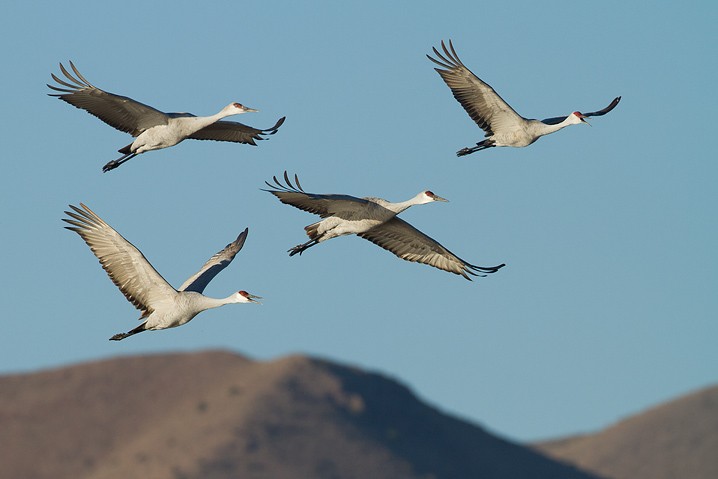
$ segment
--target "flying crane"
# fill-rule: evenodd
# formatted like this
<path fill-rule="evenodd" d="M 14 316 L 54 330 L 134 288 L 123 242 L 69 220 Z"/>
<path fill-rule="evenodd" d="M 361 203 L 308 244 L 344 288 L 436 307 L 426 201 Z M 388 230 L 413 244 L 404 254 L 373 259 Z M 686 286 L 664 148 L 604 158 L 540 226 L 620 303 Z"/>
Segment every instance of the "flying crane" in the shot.
<path fill-rule="evenodd" d="M 293 185 L 285 171 L 283 184 L 274 176 L 273 183 L 265 182 L 271 189 L 267 191 L 277 197 L 281 202 L 318 215 L 323 219 L 304 228 L 310 240 L 289 250 L 290 256 L 301 254 L 310 247 L 336 237 L 353 234 L 368 240 L 407 261 L 423 263 L 464 277 L 471 281 L 469 275 L 481 276 L 498 271 L 504 264 L 491 267 L 476 266 L 461 259 L 433 239 L 397 217 L 399 213 L 414 205 L 449 201 L 428 190 L 419 193 L 407 201 L 393 203 L 381 198 L 369 197 L 362 198 L 338 194 L 320 194 L 308 193 L 303 190 L 296 174 Z"/>
<path fill-rule="evenodd" d="M 104 165 L 103 172 L 110 171 L 136 156 L 145 152 L 173 146 L 188 138 L 200 140 L 211 140 L 241 143 L 256 146 L 255 140 L 264 140 L 263 135 L 274 135 L 286 118 L 281 117 L 273 127 L 266 129 L 258 129 L 236 122 L 221 120 L 229 116 L 258 111 L 236 102 L 229 104 L 216 114 L 204 117 L 186 113 L 165 113 L 127 97 L 107 92 L 96 87 L 86 80 L 70 60 L 75 77 L 60 63 L 60 68 L 67 81 L 51 73 L 52 78 L 62 87 L 47 85 L 51 89 L 60 92 L 48 94 L 86 111 L 114 128 L 132 135 L 135 139 L 132 143 L 118 150 L 123 156 Z"/>
<path fill-rule="evenodd" d="M 457 156 L 463 156 L 485 149 L 497 146 L 524 147 L 533 143 L 541 137 L 557 131 L 570 125 L 587 123 L 586 118 L 604 115 L 614 109 L 622 97 L 617 97 L 604 109 L 588 113 L 574 112 L 567 116 L 550 118 L 542 120 L 526 119 L 520 115 L 498 95 L 494 89 L 471 72 L 460 60 L 450 40 L 448 49 L 443 40 L 441 43 L 443 54 L 434 47 L 433 51 L 437 59 L 427 55 L 430 60 L 442 68 L 434 68 L 451 90 L 455 98 L 477 124 L 485 133 L 486 139 L 471 147 L 463 148 L 457 152 Z"/>
<path fill-rule="evenodd" d="M 71 211 L 64 211 L 69 217 L 62 220 L 71 225 L 66 228 L 79 234 L 99 260 L 103 268 L 113 282 L 133 305 L 142 312 L 140 319 L 147 320 L 129 332 L 115 334 L 109 340 L 121 340 L 138 333 L 149 330 L 158 330 L 176 327 L 187 323 L 202 311 L 233 303 L 256 303 L 262 298 L 242 290 L 222 299 L 210 298 L 202 294 L 208 283 L 221 271 L 229 265 L 244 244 L 248 233 L 247 228 L 231 243 L 210 258 L 199 271 L 186 280 L 178 290 L 174 289 L 154 268 L 139 250 L 85 205 L 80 202 L 80 207 L 70 205 Z"/>

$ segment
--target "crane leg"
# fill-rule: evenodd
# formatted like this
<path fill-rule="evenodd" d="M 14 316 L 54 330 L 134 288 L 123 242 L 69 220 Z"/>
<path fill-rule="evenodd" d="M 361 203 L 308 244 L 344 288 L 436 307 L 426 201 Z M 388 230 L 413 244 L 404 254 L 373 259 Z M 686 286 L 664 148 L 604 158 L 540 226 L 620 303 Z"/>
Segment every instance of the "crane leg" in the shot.
<path fill-rule="evenodd" d="M 146 330 L 145 327 L 146 322 L 144 323 L 143 323 L 139 326 L 126 333 L 120 333 L 116 334 L 109 339 L 113 341 L 118 341 L 124 339 L 128 337 Z"/>
<path fill-rule="evenodd" d="M 478 143 L 473 147 L 467 147 L 457 151 L 456 156 L 463 156 L 485 149 L 496 146 L 495 145 L 494 141 L 488 139 L 482 141 Z"/>
<path fill-rule="evenodd" d="M 319 243 L 319 241 L 313 239 L 307 242 L 296 246 L 288 250 L 289 254 L 290 257 L 296 255 L 294 254 L 299 254 L 301 255 L 306 249 Z"/>
<path fill-rule="evenodd" d="M 120 165 L 136 156 L 139 153 L 128 153 L 116 160 L 113 160 L 104 165 L 102 169 L 104 173 L 107 172 L 120 166 Z"/>

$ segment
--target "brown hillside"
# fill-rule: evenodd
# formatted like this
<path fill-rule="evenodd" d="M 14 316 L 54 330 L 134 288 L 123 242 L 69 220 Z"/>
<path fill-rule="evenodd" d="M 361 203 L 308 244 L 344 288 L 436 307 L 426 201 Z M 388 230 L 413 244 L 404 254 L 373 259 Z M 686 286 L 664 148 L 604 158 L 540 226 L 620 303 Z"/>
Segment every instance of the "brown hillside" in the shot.
<path fill-rule="evenodd" d="M 718 479 L 718 387 L 712 387 L 655 407 L 643 413 L 626 419 L 599 433 L 538 444 L 537 448 L 551 456 L 613 479 Z"/>
<path fill-rule="evenodd" d="M 282 478 L 520 478 L 596 479 L 590 475 L 555 462 L 527 448 L 496 438 L 479 428 L 443 414 L 417 400 L 409 390 L 383 376 L 299 356 L 259 363 L 224 351 L 112 359 L 38 373 L 0 377 L 0 461 L 3 477 L 68 479 L 149 477 L 155 479 Z"/>

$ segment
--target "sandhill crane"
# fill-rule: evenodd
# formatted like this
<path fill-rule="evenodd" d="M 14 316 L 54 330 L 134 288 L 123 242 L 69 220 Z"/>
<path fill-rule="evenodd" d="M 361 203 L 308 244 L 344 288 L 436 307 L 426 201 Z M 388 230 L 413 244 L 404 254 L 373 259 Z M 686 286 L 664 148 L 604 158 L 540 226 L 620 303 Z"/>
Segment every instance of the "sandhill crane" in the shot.
<path fill-rule="evenodd" d="M 596 112 L 584 113 L 576 111 L 567 116 L 537 120 L 524 118 L 502 99 L 491 86 L 484 82 L 471 72 L 459 59 L 450 40 L 448 49 L 442 40 L 443 56 L 434 46 L 433 50 L 438 60 L 428 55 L 429 59 L 441 67 L 435 69 L 452 91 L 453 95 L 479 127 L 483 129 L 487 138 L 474 146 L 461 149 L 457 152 L 457 156 L 462 156 L 494 146 L 524 147 L 530 145 L 542 136 L 555 132 L 569 125 L 584 123 L 588 124 L 584 118 L 604 115 L 616 107 L 622 97 L 617 97 L 605 108 Z"/>
<path fill-rule="evenodd" d="M 85 205 L 80 203 L 81 208 L 71 205 L 72 212 L 64 211 L 69 217 L 62 220 L 72 225 L 64 227 L 78 233 L 87 244 L 98 259 L 110 278 L 132 304 L 142 312 L 140 320 L 147 319 L 144 323 L 126 333 L 120 333 L 113 336 L 109 340 L 120 340 L 143 331 L 164 329 L 180 326 L 190 321 L 202 311 L 232 303 L 257 303 L 260 298 L 245 291 L 239 291 L 223 299 L 210 298 L 201 294 L 209 282 L 221 271 L 230 264 L 246 240 L 248 229 L 244 230 L 236 240 L 214 255 L 204 264 L 200 270 L 188 279 L 176 290 L 154 269 L 141 252 Z"/>
<path fill-rule="evenodd" d="M 237 122 L 219 121 L 227 116 L 259 111 L 235 102 L 228 105 L 215 115 L 201 117 L 188 113 L 165 113 L 127 97 L 106 92 L 90 84 L 70 60 L 75 77 L 60 63 L 60 69 L 70 83 L 51 74 L 52 78 L 64 88 L 51 85 L 46 85 L 60 94 L 48 93 L 76 107 L 87 111 L 107 124 L 136 138 L 132 143 L 118 150 L 123 156 L 104 165 L 103 172 L 114 169 L 141 153 L 173 146 L 188 138 L 202 140 L 210 140 L 242 143 L 256 146 L 255 140 L 264 140 L 263 135 L 274 135 L 286 118 L 281 117 L 273 127 L 266 129 L 258 129 Z"/>
<path fill-rule="evenodd" d="M 456 256 L 436 241 L 396 216 L 413 205 L 419 205 L 439 201 L 444 202 L 449 201 L 429 191 L 423 191 L 407 201 L 396 203 L 373 197 L 359 198 L 347 195 L 306 193 L 302 188 L 295 174 L 293 186 L 285 170 L 283 184 L 274 176 L 274 184 L 264 182 L 272 189 L 266 190 L 276 196 L 281 202 L 320 216 L 323 220 L 304 227 L 310 240 L 289 250 L 290 255 L 301 254 L 307 249 L 319 243 L 339 236 L 355 234 L 393 253 L 404 260 L 426 264 L 471 279 L 468 275 L 481 276 L 498 271 L 504 264 L 492 267 L 482 267 L 471 264 Z"/>

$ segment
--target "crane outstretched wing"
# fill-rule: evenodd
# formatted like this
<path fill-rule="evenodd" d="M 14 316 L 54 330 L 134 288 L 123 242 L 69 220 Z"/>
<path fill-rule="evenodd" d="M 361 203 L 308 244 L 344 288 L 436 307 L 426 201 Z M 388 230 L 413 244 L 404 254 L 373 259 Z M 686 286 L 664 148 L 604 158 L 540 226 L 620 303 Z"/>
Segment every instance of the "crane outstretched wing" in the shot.
<path fill-rule="evenodd" d="M 242 248 L 248 234 L 248 227 L 237 237 L 237 239 L 215 254 L 202 266 L 199 271 L 185 281 L 178 289 L 178 291 L 194 291 L 198 293 L 202 293 L 208 284 L 214 277 L 231 263 L 236 255 Z"/>
<path fill-rule="evenodd" d="M 471 72 L 461 61 L 456 53 L 450 39 L 448 48 L 442 40 L 441 44 L 444 54 L 440 53 L 434 46 L 433 51 L 438 60 L 427 54 L 429 59 L 442 68 L 434 68 L 441 76 L 444 81 L 451 90 L 453 95 L 479 127 L 485 131 L 487 137 L 499 132 L 502 127 L 520 122 L 523 118 L 497 94 L 494 89 Z"/>
<path fill-rule="evenodd" d="M 603 109 L 598 111 L 587 113 L 581 113 L 585 117 L 592 117 L 605 115 L 611 111 L 617 106 L 621 99 L 621 96 L 618 96 L 606 107 Z M 541 122 L 545 124 L 552 125 L 560 123 L 565 120 L 569 116 L 563 116 L 561 117 L 555 117 L 541 120 Z"/>
<path fill-rule="evenodd" d="M 272 189 L 264 190 L 276 196 L 281 202 L 311 213 L 316 214 L 323 218 L 335 215 L 344 215 L 345 212 L 349 212 L 357 210 L 359 206 L 368 204 L 367 200 L 348 195 L 332 194 L 320 194 L 306 193 L 302 188 L 296 174 L 294 178 L 295 184 L 294 186 L 285 170 L 284 175 L 285 185 L 275 176 L 273 178 L 274 183 L 264 182 Z"/>
<path fill-rule="evenodd" d="M 273 127 L 266 129 L 260 129 L 248 126 L 238 122 L 228 121 L 218 121 L 190 135 L 189 138 L 200 140 L 208 140 L 234 142 L 256 146 L 256 140 L 266 140 L 265 136 L 271 135 L 275 134 L 284 122 L 287 117 L 281 117 Z"/>
<path fill-rule="evenodd" d="M 80 203 L 81 208 L 69 205 L 74 212 L 64 211 L 73 219 L 63 218 L 65 222 L 71 225 L 66 228 L 79 234 L 99 260 L 103 268 L 113 282 L 130 302 L 138 309 L 142 311 L 142 318 L 148 316 L 153 310 L 153 304 L 177 294 L 176 290 L 158 273 L 139 250 L 116 231 L 85 205 Z"/>
<path fill-rule="evenodd" d="M 70 60 L 70 65 L 77 78 L 75 77 L 60 63 L 60 69 L 68 81 L 58 78 L 55 74 L 51 74 L 52 78 L 66 89 L 48 84 L 48 88 L 62 93 L 50 93 L 49 96 L 55 96 L 76 107 L 84 110 L 111 126 L 119 130 L 131 134 L 134 138 L 147 129 L 158 125 L 167 124 L 168 116 L 164 113 L 154 108 L 127 97 L 109 93 L 94 86 L 86 80 Z"/>
<path fill-rule="evenodd" d="M 439 243 L 401 219 L 394 217 L 393 219 L 358 235 L 391 252 L 400 258 L 412 262 L 417 262 L 429 265 L 445 271 L 460 275 L 471 281 L 470 276 L 481 276 L 498 271 L 504 264 L 492 267 L 484 267 L 473 265 L 456 256 Z"/>

